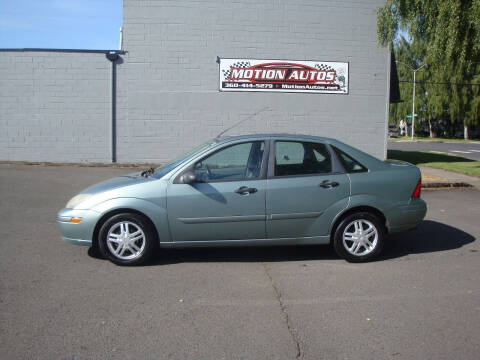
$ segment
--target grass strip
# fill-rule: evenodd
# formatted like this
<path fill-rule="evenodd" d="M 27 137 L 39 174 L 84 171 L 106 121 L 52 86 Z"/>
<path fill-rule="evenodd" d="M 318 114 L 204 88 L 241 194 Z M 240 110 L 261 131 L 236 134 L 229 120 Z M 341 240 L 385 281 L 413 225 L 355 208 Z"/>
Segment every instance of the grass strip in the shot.
<path fill-rule="evenodd" d="M 440 169 L 464 174 L 472 176 L 480 177 L 480 161 L 477 161 L 453 155 L 428 152 L 408 151 L 388 150 L 387 154 L 387 158 L 405 161 L 417 165 Z"/>

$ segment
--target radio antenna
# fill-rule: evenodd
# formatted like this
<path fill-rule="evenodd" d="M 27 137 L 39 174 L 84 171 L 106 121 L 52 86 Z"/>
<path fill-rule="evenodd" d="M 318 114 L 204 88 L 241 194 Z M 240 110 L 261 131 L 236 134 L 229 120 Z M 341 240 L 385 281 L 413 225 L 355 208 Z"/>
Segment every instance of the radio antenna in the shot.
<path fill-rule="evenodd" d="M 233 128 L 248 120 L 249 120 L 261 113 L 269 109 L 269 107 L 264 107 L 256 112 L 250 116 L 236 123 L 230 127 L 226 129 L 217 135 L 215 139 L 219 139 L 220 137 L 221 136 Z"/>

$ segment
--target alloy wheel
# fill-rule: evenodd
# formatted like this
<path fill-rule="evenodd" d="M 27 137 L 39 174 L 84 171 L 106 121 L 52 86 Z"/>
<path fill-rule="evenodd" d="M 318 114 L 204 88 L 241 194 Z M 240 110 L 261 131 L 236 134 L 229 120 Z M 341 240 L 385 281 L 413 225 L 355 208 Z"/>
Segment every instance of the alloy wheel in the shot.
<path fill-rule="evenodd" d="M 125 221 L 121 221 L 111 226 L 107 235 L 107 246 L 112 255 L 121 260 L 131 260 L 140 256 L 145 248 L 146 244 L 145 234 L 141 228 L 133 222 Z"/>
<path fill-rule="evenodd" d="M 348 224 L 345 228 L 342 237 L 344 248 L 351 254 L 355 256 L 363 256 L 369 254 L 376 248 L 378 241 L 378 233 L 377 229 L 373 223 L 364 219 L 356 219 Z"/>

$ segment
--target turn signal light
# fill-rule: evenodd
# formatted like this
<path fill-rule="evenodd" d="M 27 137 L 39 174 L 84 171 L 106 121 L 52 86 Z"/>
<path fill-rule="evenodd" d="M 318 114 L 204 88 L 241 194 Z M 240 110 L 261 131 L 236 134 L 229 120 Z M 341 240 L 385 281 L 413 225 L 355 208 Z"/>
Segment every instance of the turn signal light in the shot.
<path fill-rule="evenodd" d="M 80 223 L 82 220 L 82 218 L 80 217 L 71 217 L 70 219 L 70 223 Z"/>
<path fill-rule="evenodd" d="M 421 177 L 417 184 L 414 191 L 413 192 L 411 196 L 413 198 L 420 198 L 421 192 Z"/>

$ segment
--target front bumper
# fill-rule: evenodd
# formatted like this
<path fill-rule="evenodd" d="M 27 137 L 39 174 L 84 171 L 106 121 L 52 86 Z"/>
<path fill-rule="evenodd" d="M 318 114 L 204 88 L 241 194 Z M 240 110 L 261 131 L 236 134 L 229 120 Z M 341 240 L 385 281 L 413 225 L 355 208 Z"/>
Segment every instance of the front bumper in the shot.
<path fill-rule="evenodd" d="M 62 240 L 71 244 L 87 246 L 92 246 L 93 233 L 96 225 L 101 216 L 100 213 L 90 210 L 82 210 L 68 209 L 64 208 L 57 215 L 57 224 L 58 224 Z M 77 223 L 70 222 L 71 217 L 77 218 L 81 218 L 81 221 Z"/>
<path fill-rule="evenodd" d="M 409 204 L 399 206 L 389 212 L 387 216 L 388 220 L 388 227 L 389 233 L 395 233 L 407 230 L 415 227 L 426 217 L 427 207 L 425 201 L 419 198 L 417 199 L 411 199 Z"/>

